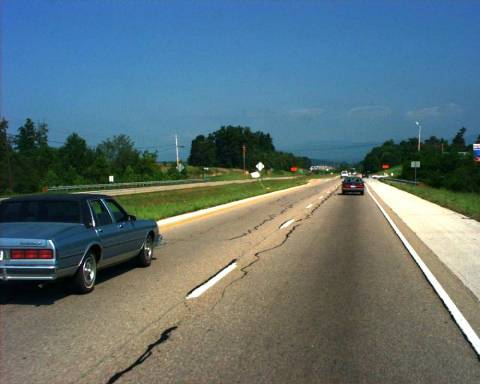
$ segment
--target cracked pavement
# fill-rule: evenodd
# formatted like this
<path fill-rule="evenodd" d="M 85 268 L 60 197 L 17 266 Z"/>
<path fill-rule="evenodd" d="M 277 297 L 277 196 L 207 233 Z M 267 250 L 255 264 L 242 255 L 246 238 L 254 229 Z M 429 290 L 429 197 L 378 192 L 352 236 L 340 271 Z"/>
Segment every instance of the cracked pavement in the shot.
<path fill-rule="evenodd" d="M 173 227 L 163 232 L 166 242 L 158 248 L 151 269 L 138 269 L 126 264 L 103 272 L 93 294 L 82 296 L 65 294 L 61 284 L 52 284 L 41 289 L 34 287 L 17 287 L 1 294 L 11 299 L 1 308 L 2 352 L 2 383 L 42 382 L 51 383 L 160 383 L 293 382 L 479 382 L 480 364 L 438 299 L 423 278 L 368 196 L 342 196 L 337 193 L 338 180 L 317 182 L 302 189 Z M 238 267 L 199 298 L 186 300 L 187 293 L 216 274 L 235 259 Z M 288 219 L 296 219 L 288 228 L 278 229 Z"/>
<path fill-rule="evenodd" d="M 185 304 L 185 294 L 237 257 L 247 264 L 255 246 L 262 246 L 272 233 L 277 232 L 276 224 L 269 226 L 269 222 L 281 221 L 301 201 L 328 189 L 339 182 L 321 180 L 312 185 L 280 197 L 275 196 L 203 219 L 196 220 L 162 232 L 166 241 L 155 250 L 155 259 L 150 268 L 140 269 L 129 263 L 105 270 L 100 273 L 95 291 L 88 295 L 71 295 L 62 282 L 44 285 L 40 288 L 34 284 L 15 283 L 8 286 L 2 285 L 0 293 L 1 356 L 0 363 L 2 378 L 9 383 L 21 383 L 30 382 L 33 376 L 37 382 L 90 382 L 96 371 L 102 371 L 102 381 L 107 381 L 112 375 L 130 365 L 156 337 L 143 340 L 143 335 L 173 326 L 192 315 L 188 306 L 198 309 L 195 303 Z M 251 233 L 243 238 L 228 240 L 250 229 Z"/>

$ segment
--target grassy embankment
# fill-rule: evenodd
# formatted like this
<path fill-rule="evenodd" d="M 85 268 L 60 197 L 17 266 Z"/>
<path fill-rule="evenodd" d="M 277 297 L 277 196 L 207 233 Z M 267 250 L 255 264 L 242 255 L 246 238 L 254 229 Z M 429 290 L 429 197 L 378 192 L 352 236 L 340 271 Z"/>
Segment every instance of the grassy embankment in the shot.
<path fill-rule="evenodd" d="M 400 189 L 447 208 L 465 215 L 474 219 L 480 221 L 480 194 L 474 193 L 458 192 L 442 189 L 430 187 L 424 184 L 419 184 L 418 186 L 403 184 L 398 182 L 383 180 L 387 183 Z"/>
<path fill-rule="evenodd" d="M 202 187 L 170 191 L 154 192 L 149 193 L 119 196 L 116 198 L 126 209 L 130 213 L 140 218 L 157 220 L 172 216 L 238 200 L 249 197 L 263 194 L 307 183 L 309 179 L 306 177 L 283 180 L 266 180 L 261 182 L 256 182 L 241 184 L 233 184 L 211 187 Z"/>

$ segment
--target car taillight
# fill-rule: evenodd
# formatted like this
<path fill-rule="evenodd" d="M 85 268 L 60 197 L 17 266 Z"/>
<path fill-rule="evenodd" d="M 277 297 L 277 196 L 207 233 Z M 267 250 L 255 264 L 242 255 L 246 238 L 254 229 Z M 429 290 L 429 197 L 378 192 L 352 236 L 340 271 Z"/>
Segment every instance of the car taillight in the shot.
<path fill-rule="evenodd" d="M 25 258 L 25 254 L 24 250 L 13 249 L 10 253 L 10 258 L 13 259 L 21 259 Z"/>
<path fill-rule="evenodd" d="M 10 258 L 13 259 L 53 259 L 53 251 L 50 249 L 12 249 L 10 252 Z"/>
<path fill-rule="evenodd" d="M 37 258 L 37 250 L 33 249 L 26 249 L 24 253 L 25 257 L 23 258 L 28 259 L 33 259 Z"/>

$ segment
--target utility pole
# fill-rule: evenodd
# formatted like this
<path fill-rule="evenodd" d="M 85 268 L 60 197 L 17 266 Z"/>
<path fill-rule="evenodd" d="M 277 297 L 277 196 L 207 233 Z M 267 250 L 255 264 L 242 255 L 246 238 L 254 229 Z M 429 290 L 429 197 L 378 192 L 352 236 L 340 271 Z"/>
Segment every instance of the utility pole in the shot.
<path fill-rule="evenodd" d="M 178 168 L 179 165 L 179 153 L 178 138 L 176 133 L 175 135 L 175 139 L 176 155 L 176 164 Z"/>
<path fill-rule="evenodd" d="M 416 125 L 417 125 L 419 129 L 418 134 L 418 144 L 417 149 L 418 153 L 420 151 L 421 141 L 421 126 L 419 122 L 417 121 L 416 120 Z"/>
<path fill-rule="evenodd" d="M 243 159 L 243 169 L 245 175 L 246 169 L 246 145 L 244 144 L 242 145 Z"/>

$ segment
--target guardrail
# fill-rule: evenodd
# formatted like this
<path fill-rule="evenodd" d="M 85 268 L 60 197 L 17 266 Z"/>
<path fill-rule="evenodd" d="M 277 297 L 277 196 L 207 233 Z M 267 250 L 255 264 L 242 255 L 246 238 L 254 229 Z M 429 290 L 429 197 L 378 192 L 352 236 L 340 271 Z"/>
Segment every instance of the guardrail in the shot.
<path fill-rule="evenodd" d="M 164 185 L 171 185 L 191 183 L 200 183 L 208 181 L 203 179 L 183 179 L 181 180 L 175 180 L 153 181 L 138 182 L 118 183 L 95 184 L 83 185 L 61 186 L 57 186 L 47 187 L 49 192 L 69 191 L 88 190 L 109 189 L 128 188 L 132 188 L 149 186 Z"/>
<path fill-rule="evenodd" d="M 416 185 L 418 184 L 418 181 L 415 182 L 415 181 L 401 179 L 391 178 L 385 178 L 385 180 L 387 180 L 403 183 L 407 184 Z"/>

